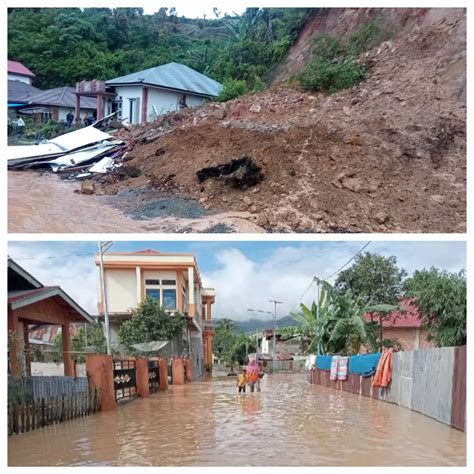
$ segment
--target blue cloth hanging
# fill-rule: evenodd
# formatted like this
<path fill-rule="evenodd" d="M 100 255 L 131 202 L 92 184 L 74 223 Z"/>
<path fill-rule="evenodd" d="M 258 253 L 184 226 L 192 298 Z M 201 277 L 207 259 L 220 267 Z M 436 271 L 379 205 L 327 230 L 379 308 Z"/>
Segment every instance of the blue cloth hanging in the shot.
<path fill-rule="evenodd" d="M 317 355 L 316 360 L 316 367 L 322 370 L 328 371 L 332 370 L 331 369 L 332 356 Z"/>
<path fill-rule="evenodd" d="M 381 353 L 373 353 L 375 354 L 358 355 L 349 357 L 349 373 L 357 374 L 366 377 L 373 375 L 376 371 L 379 360 L 381 356 Z"/>

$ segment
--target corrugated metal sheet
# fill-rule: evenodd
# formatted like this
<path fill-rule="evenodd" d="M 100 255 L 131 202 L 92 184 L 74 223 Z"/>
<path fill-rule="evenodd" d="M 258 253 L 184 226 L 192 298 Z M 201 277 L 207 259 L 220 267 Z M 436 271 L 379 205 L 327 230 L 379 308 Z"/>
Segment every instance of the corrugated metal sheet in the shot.
<path fill-rule="evenodd" d="M 166 64 L 134 73 L 106 81 L 107 86 L 111 86 L 133 84 L 140 84 L 149 85 L 198 94 L 206 96 L 217 96 L 222 89 L 222 85 L 216 81 L 198 72 L 187 66 L 172 62 Z"/>
<path fill-rule="evenodd" d="M 28 102 L 29 104 L 40 105 L 61 106 L 75 109 L 76 103 L 76 99 L 75 88 L 66 86 L 62 87 L 41 91 L 30 96 Z M 81 97 L 81 109 L 89 109 L 93 110 L 96 109 L 96 99 L 91 97 Z"/>
<path fill-rule="evenodd" d="M 27 401 L 36 400 L 64 395 L 70 395 L 77 393 L 88 391 L 88 381 L 87 377 L 76 377 L 78 378 L 63 376 L 30 376 L 25 378 L 25 387 L 22 387 L 22 381 L 12 377 L 8 377 L 8 384 L 9 400 L 13 400 L 19 396 L 25 396 Z"/>
<path fill-rule="evenodd" d="M 466 346 L 455 347 L 454 362 L 453 384 L 452 393 L 451 422 L 452 426 L 460 430 L 465 431 L 466 419 L 465 420 L 466 408 L 466 359 Z"/>

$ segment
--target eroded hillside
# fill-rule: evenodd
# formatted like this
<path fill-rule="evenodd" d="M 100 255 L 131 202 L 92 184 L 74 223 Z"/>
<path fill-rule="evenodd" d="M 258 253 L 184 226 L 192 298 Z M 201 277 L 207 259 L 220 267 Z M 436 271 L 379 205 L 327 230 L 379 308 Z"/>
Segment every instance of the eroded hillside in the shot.
<path fill-rule="evenodd" d="M 465 145 L 466 37 L 465 11 L 460 9 L 385 10 L 381 24 L 390 26 L 390 39 L 383 41 L 358 58 L 368 69 L 368 77 L 357 86 L 331 95 L 305 92 L 287 82 L 308 61 L 311 41 L 320 32 L 340 34 L 373 17 L 375 11 L 368 9 L 333 9 L 330 13 L 321 12 L 309 21 L 285 62 L 276 74 L 274 85 L 266 91 L 241 97 L 223 104 L 212 103 L 198 109 L 174 113 L 144 127 L 138 126 L 120 133 L 130 142 L 127 166 L 137 168 L 143 175 L 119 181 L 112 175 L 95 184 L 97 194 L 113 194 L 124 188 L 146 189 L 147 194 L 191 197 L 210 212 L 232 211 L 249 211 L 249 220 L 269 231 L 329 232 L 461 232 L 465 230 L 466 208 L 466 149 Z M 204 168 L 225 164 L 244 157 L 250 159 L 263 178 L 259 183 L 240 187 L 228 179 L 210 178 L 200 182 L 196 174 Z"/>

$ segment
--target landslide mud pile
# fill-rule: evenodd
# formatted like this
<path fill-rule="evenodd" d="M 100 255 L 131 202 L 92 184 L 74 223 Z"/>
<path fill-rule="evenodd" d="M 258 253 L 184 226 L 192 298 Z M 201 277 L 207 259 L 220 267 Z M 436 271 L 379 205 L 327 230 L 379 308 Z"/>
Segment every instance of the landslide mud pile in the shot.
<path fill-rule="evenodd" d="M 434 232 L 461 232 L 465 230 L 466 205 L 465 94 L 466 87 L 465 18 L 463 13 L 456 18 L 443 19 L 435 23 L 381 44 L 359 58 L 369 69 L 369 77 L 355 88 L 330 95 L 303 92 L 287 85 L 279 85 L 260 93 L 242 97 L 224 104 L 210 104 L 202 108 L 170 114 L 149 125 L 121 132 L 118 138 L 129 140 L 128 164 L 140 170 L 141 176 L 110 183 L 103 183 L 101 192 L 113 194 L 124 187 L 146 186 L 158 192 L 194 198 L 208 211 L 248 211 L 253 221 L 269 231 L 328 232 Z"/>

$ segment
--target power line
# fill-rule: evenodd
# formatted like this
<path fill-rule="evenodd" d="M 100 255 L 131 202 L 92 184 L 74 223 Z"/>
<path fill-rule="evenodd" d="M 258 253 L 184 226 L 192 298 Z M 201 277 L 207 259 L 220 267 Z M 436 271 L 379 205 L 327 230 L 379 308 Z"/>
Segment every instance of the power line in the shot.
<path fill-rule="evenodd" d="M 73 254 L 75 253 L 64 255 L 59 255 L 40 257 L 19 257 L 21 258 L 12 257 L 12 259 L 16 261 L 33 260 L 40 260 L 55 259 L 59 259 L 71 257 L 93 256 L 96 253 L 92 252 L 87 252 L 89 253 Z"/>
<path fill-rule="evenodd" d="M 290 310 L 290 314 L 298 304 L 299 303 L 300 303 L 306 294 L 314 283 L 315 281 L 314 277 L 311 282 L 302 295 L 299 299 L 293 306 Z"/>
<path fill-rule="evenodd" d="M 325 281 L 334 276 L 338 273 L 344 268 L 358 255 L 369 246 L 372 241 L 369 241 L 357 252 L 343 265 L 337 270 L 325 278 L 320 280 L 321 281 Z M 294 309 L 298 303 L 300 303 L 306 294 L 317 279 L 314 276 L 311 282 L 297 302 L 293 306 L 290 310 L 290 314 Z"/>
<path fill-rule="evenodd" d="M 322 280 L 323 281 L 325 281 L 336 275 L 338 273 L 345 267 L 358 255 L 372 242 L 370 241 L 369 241 L 355 254 L 343 265 L 336 271 Z"/>

